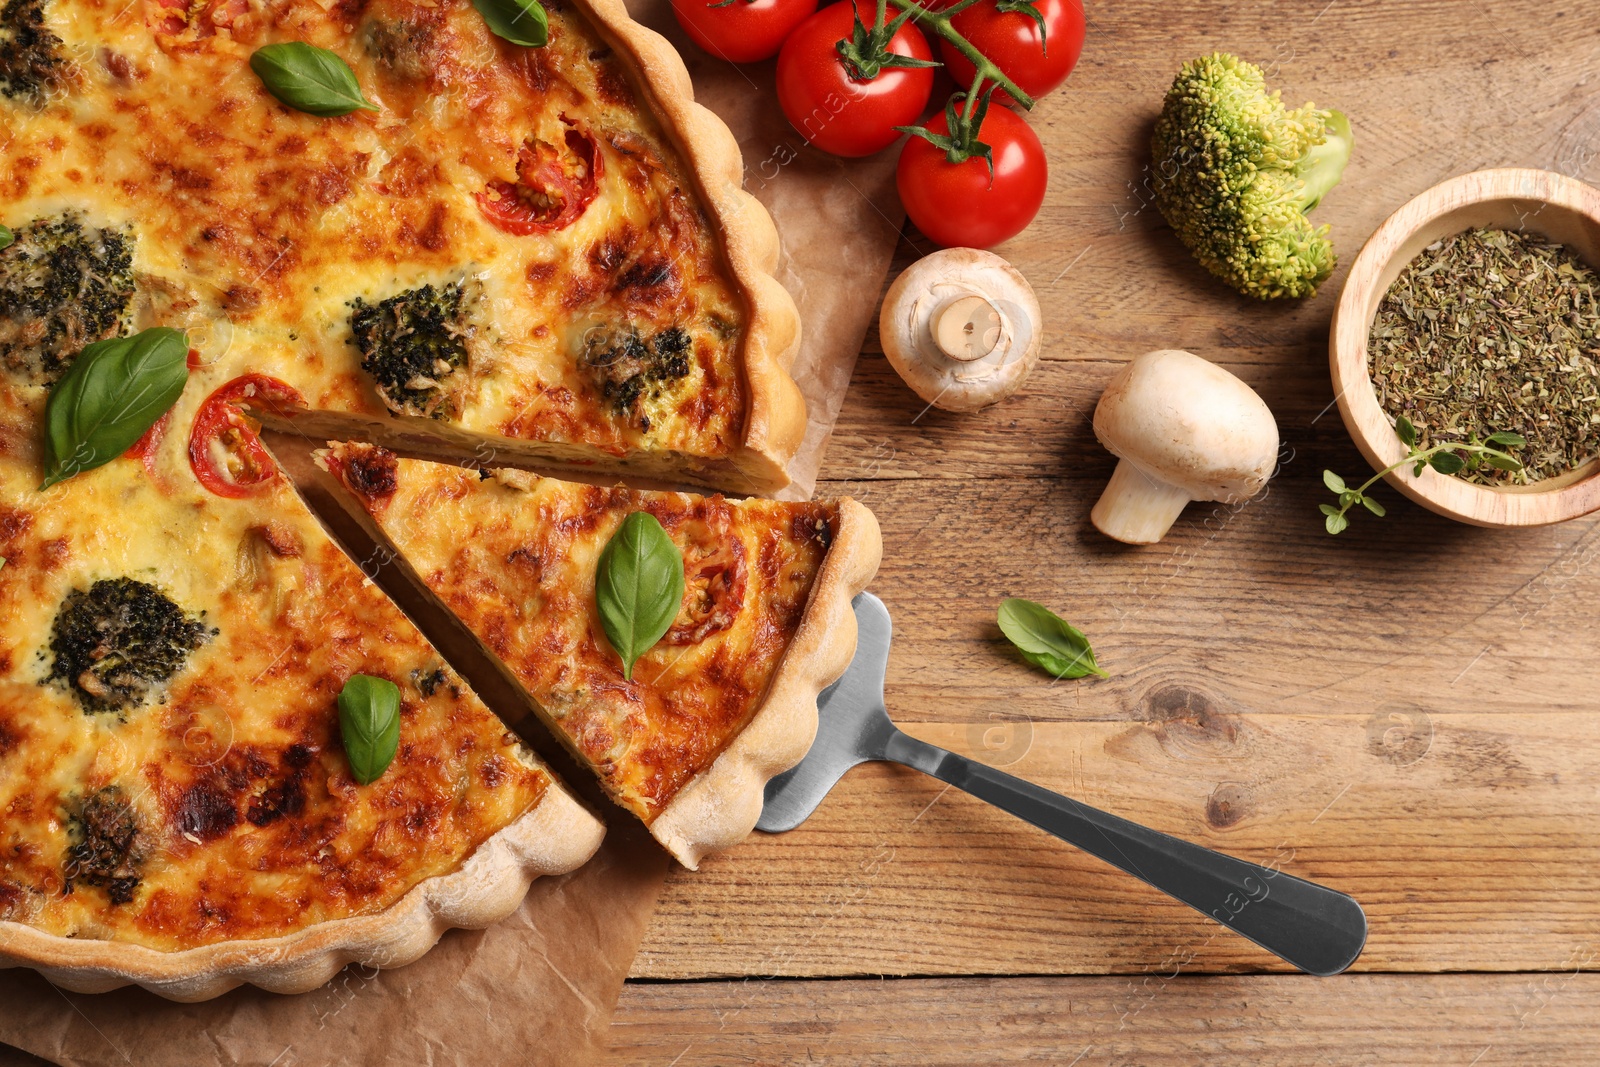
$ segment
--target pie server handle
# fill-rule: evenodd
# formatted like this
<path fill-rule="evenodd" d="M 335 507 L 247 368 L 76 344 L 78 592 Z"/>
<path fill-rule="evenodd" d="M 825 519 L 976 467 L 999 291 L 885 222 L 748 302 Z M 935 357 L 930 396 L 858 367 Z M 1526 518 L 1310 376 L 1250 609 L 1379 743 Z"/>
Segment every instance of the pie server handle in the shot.
<path fill-rule="evenodd" d="M 884 747 L 884 757 L 917 769 L 998 807 L 1115 866 L 1210 917 L 1309 974 L 1328 977 L 1346 969 L 1362 952 L 1368 930 L 1365 915 L 1354 898 L 1320 885 L 1184 841 L 1096 809 L 1003 772 L 895 731 Z"/>

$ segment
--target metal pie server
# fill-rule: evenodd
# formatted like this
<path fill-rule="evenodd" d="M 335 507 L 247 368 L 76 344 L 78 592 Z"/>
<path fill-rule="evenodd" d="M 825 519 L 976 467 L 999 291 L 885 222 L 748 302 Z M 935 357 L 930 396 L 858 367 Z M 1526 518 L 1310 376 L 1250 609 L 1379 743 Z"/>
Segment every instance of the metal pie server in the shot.
<path fill-rule="evenodd" d="M 812 748 L 799 765 L 768 783 L 758 829 L 775 834 L 796 828 L 812 813 L 847 770 L 865 761 L 888 760 L 919 770 L 1001 808 L 1136 877 L 1214 919 L 1305 972 L 1321 976 L 1337 974 L 1352 964 L 1364 947 L 1368 923 L 1355 899 L 1320 885 L 1198 846 L 1115 816 L 901 733 L 888 718 L 883 690 L 892 626 L 885 604 L 868 592 L 853 601 L 859 628 L 858 648 L 847 672 L 819 697 L 819 731 Z"/>

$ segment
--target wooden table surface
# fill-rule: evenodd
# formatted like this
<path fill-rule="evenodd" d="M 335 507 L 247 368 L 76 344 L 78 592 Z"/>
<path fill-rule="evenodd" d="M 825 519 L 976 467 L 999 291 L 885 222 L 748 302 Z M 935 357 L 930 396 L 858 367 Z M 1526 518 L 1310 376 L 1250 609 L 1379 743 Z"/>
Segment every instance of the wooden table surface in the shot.
<path fill-rule="evenodd" d="M 1434 182 L 1483 166 L 1537 166 L 1600 182 L 1600 4 L 1330 0 L 1269 4 L 1094 2 L 1086 53 L 1071 81 L 1033 114 L 1052 164 L 1049 200 L 1031 230 L 1000 249 L 1035 285 L 1045 312 L 1045 360 L 1016 398 L 975 416 L 924 410 L 868 339 L 818 490 L 861 498 L 883 523 L 885 560 L 875 585 L 897 624 L 887 683 L 890 710 L 910 732 L 1138 821 L 1353 893 L 1370 916 L 1368 948 L 1346 977 L 1307 979 L 1195 913 L 1022 823 L 912 772 L 875 765 L 853 771 L 803 829 L 762 838 L 669 880 L 612 1025 L 613 1064 L 1376 1063 L 1594 1062 L 1599 1054 L 1600 944 L 1600 517 L 1514 533 L 1456 526 L 1383 491 L 1388 518 L 1360 514 L 1338 539 L 1321 531 L 1322 469 L 1366 474 L 1332 404 L 1325 339 L 1343 268 L 1312 301 L 1264 306 L 1234 295 L 1197 268 L 1150 205 L 1144 170 L 1151 121 L 1180 62 L 1218 47 L 1261 63 L 1292 105 L 1308 98 L 1351 115 L 1357 147 L 1344 181 L 1319 207 L 1346 264 L 1385 215 Z M 1286 451 L 1268 494 L 1241 508 L 1193 504 L 1161 545 L 1131 549 L 1100 538 L 1086 516 L 1113 467 L 1088 424 L 1098 393 L 1123 360 L 1156 347 L 1185 347 L 1234 371 L 1260 391 L 1278 418 Z M 1110 679 L 1054 683 L 1026 667 L 997 633 L 995 607 L 1009 594 L 1043 601 L 1089 633 Z M 931 248 L 914 232 L 902 239 L 896 270 Z"/>

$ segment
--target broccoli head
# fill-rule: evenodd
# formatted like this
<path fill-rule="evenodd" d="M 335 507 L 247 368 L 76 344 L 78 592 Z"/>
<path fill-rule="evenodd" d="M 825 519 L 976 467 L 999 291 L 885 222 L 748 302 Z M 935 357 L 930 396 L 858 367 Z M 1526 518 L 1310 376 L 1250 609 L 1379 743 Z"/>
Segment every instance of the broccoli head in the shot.
<path fill-rule="evenodd" d="M 672 326 L 654 335 L 648 342 L 632 327 L 594 330 L 587 338 L 580 363 L 604 398 L 609 401 L 616 414 L 636 419 L 641 429 L 650 429 L 649 417 L 639 410 L 642 399 L 658 395 L 666 387 L 690 374 L 692 344 L 689 334 L 679 326 Z"/>
<path fill-rule="evenodd" d="M 210 635 L 202 622 L 188 617 L 181 608 L 156 587 L 135 579 L 122 577 L 98 580 L 87 590 L 75 589 L 67 595 L 55 619 L 50 647 L 55 657 L 47 681 L 63 681 L 85 712 L 116 712 L 120 715 L 141 703 L 152 690 L 182 669 L 190 652 L 205 642 Z"/>
<path fill-rule="evenodd" d="M 1305 216 L 1339 180 L 1350 155 L 1353 135 L 1345 115 L 1308 105 L 1286 110 L 1277 91 L 1268 92 L 1261 69 L 1232 55 L 1218 53 L 1185 63 L 1169 90 L 1153 134 L 1154 199 L 1163 216 L 1203 266 L 1245 294 L 1260 299 L 1309 296 L 1331 273 L 1336 260 L 1326 225 L 1316 228 Z"/>
<path fill-rule="evenodd" d="M 46 25 L 43 0 L 7 0 L 0 12 L 0 94 L 9 99 L 22 100 L 37 106 L 43 103 L 47 93 L 65 80 L 67 65 L 62 55 L 62 41 Z"/>
<path fill-rule="evenodd" d="M 69 892 L 76 881 L 103 889 L 113 905 L 132 901 L 139 884 L 144 857 L 139 819 L 131 803 L 118 786 L 110 785 L 67 803 L 67 848 L 63 864 L 64 882 Z"/>
<path fill-rule="evenodd" d="M 371 376 L 382 399 L 396 413 L 444 419 L 456 413 L 451 377 L 470 363 L 470 344 L 477 330 L 468 312 L 466 284 L 457 282 L 440 286 L 429 284 L 405 291 L 373 305 L 356 297 L 351 318 L 352 340 L 362 354 L 362 368 Z"/>
<path fill-rule="evenodd" d="M 121 333 L 135 289 L 133 266 L 134 236 L 128 230 L 96 227 L 72 212 L 33 220 L 15 231 L 14 242 L 0 252 L 0 367 L 29 384 L 47 385 L 55 380 L 86 345 Z"/>

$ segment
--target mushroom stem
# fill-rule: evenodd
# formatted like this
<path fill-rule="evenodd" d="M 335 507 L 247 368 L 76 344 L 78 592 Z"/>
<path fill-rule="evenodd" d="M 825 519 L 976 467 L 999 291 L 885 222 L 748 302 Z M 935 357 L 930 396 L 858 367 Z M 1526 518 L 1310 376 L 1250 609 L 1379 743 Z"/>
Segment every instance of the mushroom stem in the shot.
<path fill-rule="evenodd" d="M 1187 490 L 1153 478 L 1127 459 L 1120 459 L 1104 491 L 1091 512 L 1091 521 L 1101 533 L 1120 541 L 1133 544 L 1149 544 L 1159 542 L 1176 520 L 1186 505 L 1193 499 Z"/>
<path fill-rule="evenodd" d="M 989 354 L 998 342 L 1001 330 L 1001 319 L 998 311 L 990 301 L 981 295 L 967 295 L 948 302 L 935 313 L 931 324 L 932 334 L 936 344 L 942 353 L 953 360 L 968 362 L 980 359 Z"/>

